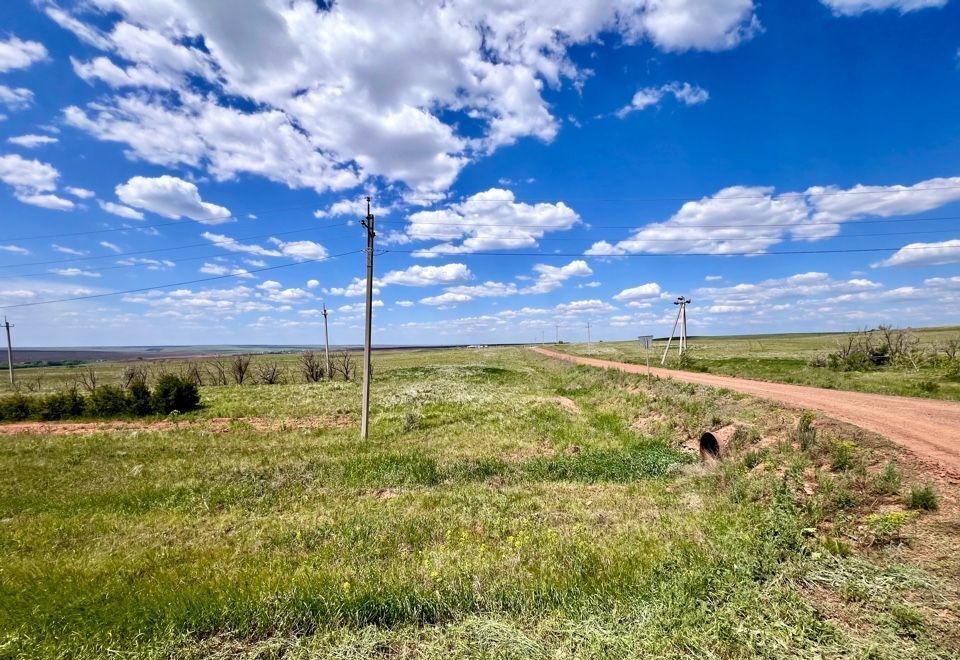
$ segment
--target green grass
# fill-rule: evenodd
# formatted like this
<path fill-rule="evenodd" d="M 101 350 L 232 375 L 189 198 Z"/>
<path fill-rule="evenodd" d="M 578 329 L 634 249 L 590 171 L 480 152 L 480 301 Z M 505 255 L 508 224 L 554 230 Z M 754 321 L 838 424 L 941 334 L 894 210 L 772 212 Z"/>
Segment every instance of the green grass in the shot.
<path fill-rule="evenodd" d="M 755 335 L 720 337 L 696 337 L 688 341 L 690 351 L 687 370 L 778 382 L 790 383 L 834 389 L 952 400 L 960 400 L 960 379 L 957 375 L 958 364 L 952 369 L 946 366 L 923 366 L 918 369 L 907 367 L 883 367 L 865 371 L 842 371 L 808 365 L 812 359 L 835 350 L 845 339 L 846 333 L 813 333 L 809 334 Z M 583 344 L 568 344 L 548 347 L 576 354 L 637 364 L 645 364 L 646 353 L 638 341 Z M 913 330 L 923 347 L 931 350 L 946 341 L 960 338 L 960 327 L 922 328 Z M 659 366 L 666 341 L 655 341 L 650 351 L 651 366 Z M 669 368 L 679 368 L 675 342 L 665 365 Z"/>
<path fill-rule="evenodd" d="M 798 475 L 815 467 L 838 488 L 857 489 L 853 472 L 829 473 L 829 451 L 803 453 L 785 443 L 750 449 L 756 457 L 704 469 L 679 447 L 679 439 L 716 423 L 739 423 L 746 443 L 796 428 L 796 414 L 734 393 L 561 364 L 519 349 L 391 354 L 377 359 L 371 441 L 357 440 L 357 383 L 202 388 L 203 410 L 183 416 L 180 429 L 105 432 L 87 436 L 15 435 L 0 440 L 0 658 L 194 657 L 632 657 L 684 655 L 721 658 L 850 657 L 878 648 L 891 657 L 950 657 L 960 646 L 931 622 L 922 599 L 902 605 L 887 562 L 866 565 L 858 556 L 837 557 L 824 550 L 833 535 L 856 531 L 857 518 L 835 519 L 824 493 L 806 497 Z M 838 592 L 854 572 L 860 592 L 870 595 L 870 625 L 851 627 L 824 615 L 810 587 Z M 278 428 L 258 431 L 250 419 L 215 427 L 214 417 L 274 419 Z M 917 578 L 902 587 L 928 590 L 943 602 L 935 581 L 914 568 Z M 302 425 L 308 419 L 349 421 L 350 425 Z"/>

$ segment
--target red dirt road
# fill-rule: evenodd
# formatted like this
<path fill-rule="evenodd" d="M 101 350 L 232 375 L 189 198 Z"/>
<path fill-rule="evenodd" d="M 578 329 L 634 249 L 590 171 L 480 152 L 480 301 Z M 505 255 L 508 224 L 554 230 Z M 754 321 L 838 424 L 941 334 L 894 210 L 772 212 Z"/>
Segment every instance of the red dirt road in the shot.
<path fill-rule="evenodd" d="M 651 368 L 651 373 L 658 377 L 724 388 L 802 408 L 821 412 L 831 417 L 877 433 L 901 445 L 935 468 L 937 472 L 954 480 L 960 480 L 960 403 L 955 402 L 832 390 L 826 389 L 656 368 Z M 569 362 L 607 369 L 615 369 L 630 373 L 647 373 L 645 366 L 570 355 L 540 348 L 533 349 L 540 354 Z"/>

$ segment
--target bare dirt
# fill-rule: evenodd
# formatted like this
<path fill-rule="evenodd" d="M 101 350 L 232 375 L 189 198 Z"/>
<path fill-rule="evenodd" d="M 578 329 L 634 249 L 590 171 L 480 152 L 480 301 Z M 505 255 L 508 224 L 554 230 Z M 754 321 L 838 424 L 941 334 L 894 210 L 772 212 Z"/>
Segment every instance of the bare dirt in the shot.
<path fill-rule="evenodd" d="M 919 458 L 935 473 L 955 481 L 960 481 L 960 403 L 955 402 L 843 391 L 657 368 L 650 368 L 652 376 L 723 388 L 818 412 L 879 434 L 903 446 Z M 539 354 L 573 363 L 640 374 L 648 373 L 645 366 L 571 355 L 534 347 Z"/>

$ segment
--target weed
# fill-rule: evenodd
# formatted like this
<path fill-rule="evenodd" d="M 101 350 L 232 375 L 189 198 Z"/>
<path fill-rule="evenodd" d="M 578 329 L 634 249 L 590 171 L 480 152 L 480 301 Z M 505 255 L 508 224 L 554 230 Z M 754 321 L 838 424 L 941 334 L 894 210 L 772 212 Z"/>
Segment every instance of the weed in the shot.
<path fill-rule="evenodd" d="M 866 544 L 872 546 L 883 546 L 900 543 L 905 540 L 902 531 L 904 525 L 912 519 L 915 514 L 901 511 L 892 511 L 892 512 L 872 514 L 865 518 Z"/>
<path fill-rule="evenodd" d="M 902 477 L 895 461 L 889 461 L 886 465 L 883 471 L 874 476 L 871 486 L 872 492 L 877 495 L 886 496 L 896 495 L 900 492 L 902 481 Z"/>
<path fill-rule="evenodd" d="M 832 470 L 841 472 L 849 470 L 853 468 L 855 464 L 855 445 L 848 441 L 837 441 L 832 444 L 830 448 L 830 465 Z"/>
<path fill-rule="evenodd" d="M 938 497 L 936 491 L 933 486 L 929 485 L 915 486 L 911 488 L 906 498 L 906 505 L 910 510 L 933 511 L 939 509 Z"/>

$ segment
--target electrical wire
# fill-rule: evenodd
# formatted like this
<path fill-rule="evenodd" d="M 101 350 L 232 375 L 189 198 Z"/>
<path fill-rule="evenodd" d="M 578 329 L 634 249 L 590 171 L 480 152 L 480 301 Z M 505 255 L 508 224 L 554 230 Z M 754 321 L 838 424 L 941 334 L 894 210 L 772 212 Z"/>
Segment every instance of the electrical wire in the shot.
<path fill-rule="evenodd" d="M 139 288 L 49 300 L 38 301 L 1 306 L 0 309 L 8 309 L 30 307 L 58 303 L 70 302 L 101 298 L 166 289 L 171 287 L 184 286 L 236 277 L 240 276 L 233 273 L 178 282 Z M 252 274 L 277 270 L 312 263 L 316 263 L 330 260 L 349 255 L 365 252 L 364 248 L 328 256 L 322 258 L 306 259 L 299 261 L 250 270 L 246 272 Z"/>

